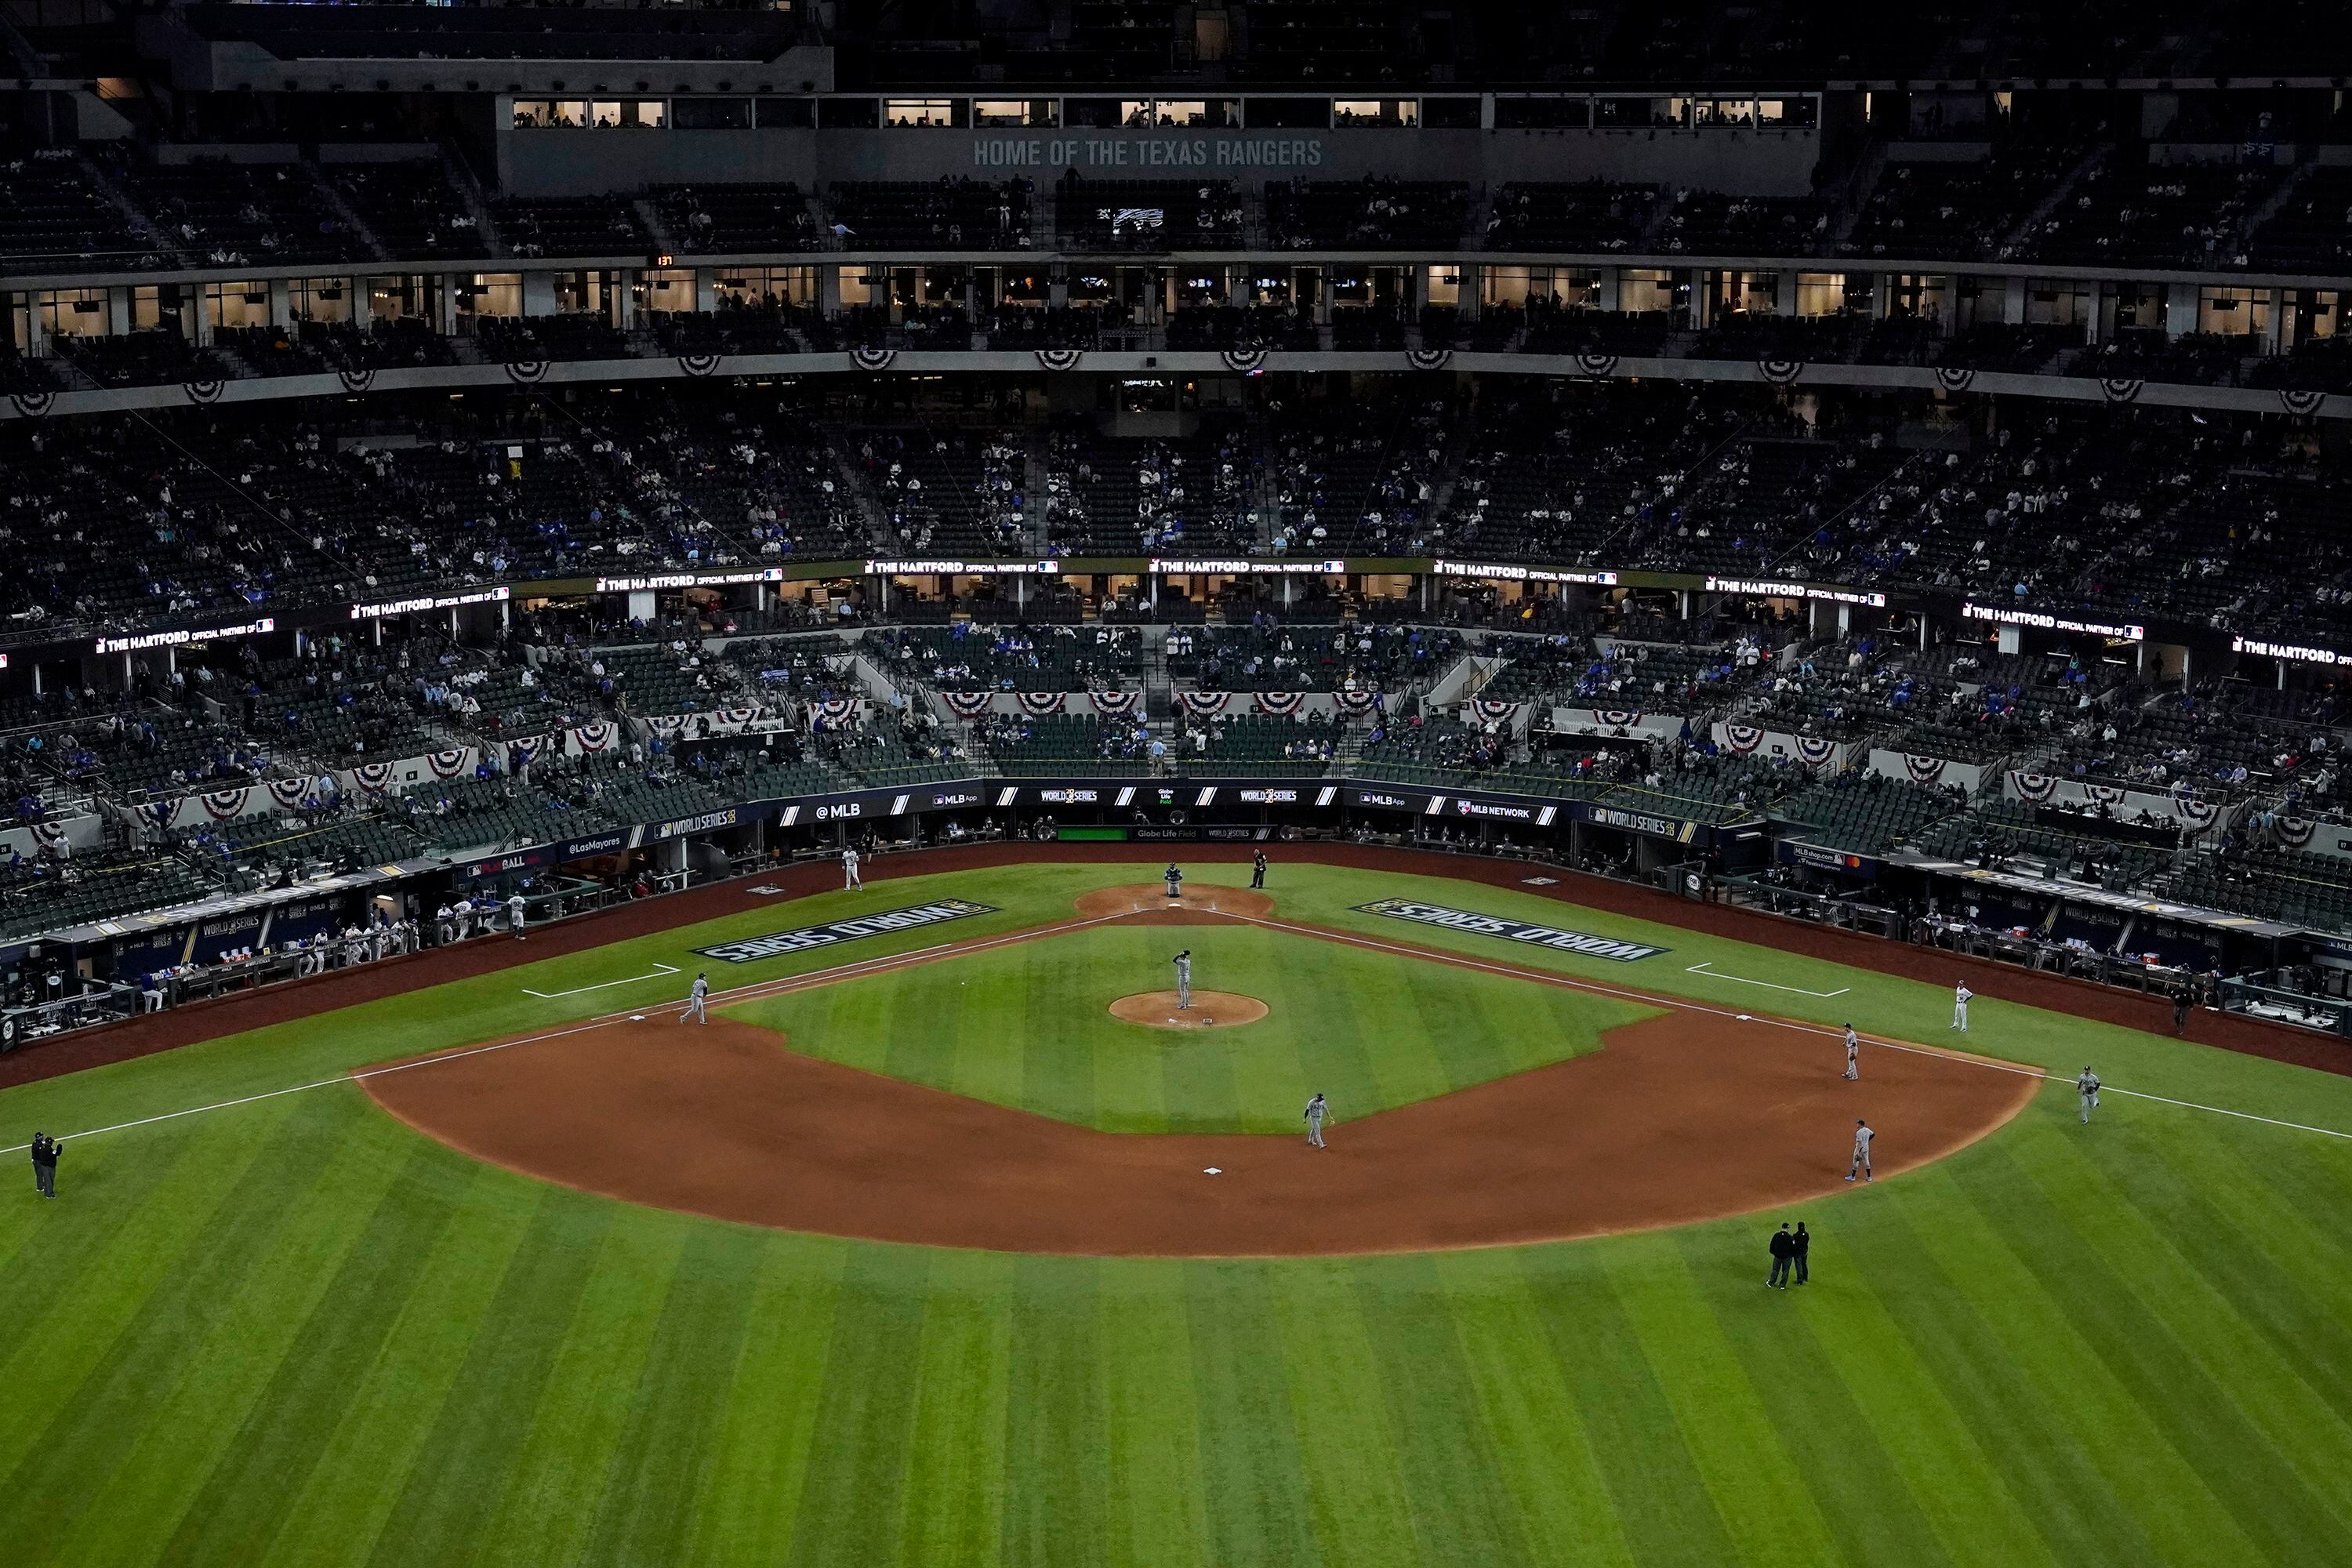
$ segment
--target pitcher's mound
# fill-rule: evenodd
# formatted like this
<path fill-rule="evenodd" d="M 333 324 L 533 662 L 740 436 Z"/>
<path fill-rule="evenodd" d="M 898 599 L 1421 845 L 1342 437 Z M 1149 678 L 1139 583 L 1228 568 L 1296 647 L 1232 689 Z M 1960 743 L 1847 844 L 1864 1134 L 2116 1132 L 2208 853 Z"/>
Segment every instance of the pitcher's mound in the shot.
<path fill-rule="evenodd" d="M 1179 900 L 1167 899 L 1163 883 L 1150 883 L 1099 889 L 1082 895 L 1075 901 L 1077 913 L 1087 919 L 1131 915 L 1134 924 L 1216 924 L 1219 916 L 1264 918 L 1273 913 L 1273 902 L 1265 893 L 1225 886 L 1187 885 Z"/>
<path fill-rule="evenodd" d="M 1113 1016 L 1128 1022 L 1171 1028 L 1241 1026 L 1255 1022 L 1267 1016 L 1269 1008 L 1263 1001 L 1241 994 L 1194 989 L 1190 1008 L 1178 1009 L 1176 993 L 1171 990 L 1132 994 L 1114 1001 L 1108 1009 Z"/>

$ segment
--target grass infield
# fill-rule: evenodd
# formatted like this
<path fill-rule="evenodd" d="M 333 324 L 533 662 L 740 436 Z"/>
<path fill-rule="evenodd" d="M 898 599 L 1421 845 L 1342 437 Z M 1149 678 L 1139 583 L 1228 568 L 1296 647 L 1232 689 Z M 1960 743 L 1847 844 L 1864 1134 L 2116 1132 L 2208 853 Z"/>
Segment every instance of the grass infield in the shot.
<path fill-rule="evenodd" d="M 2061 1085 L 1998 1132 L 1938 1165 L 1811 1205 L 1813 1284 L 1768 1296 L 1759 1219 L 1549 1247 L 1351 1260 L 1103 1262 L 886 1246 L 767 1232 L 606 1202 L 485 1166 L 407 1131 L 346 1084 L 68 1143 L 57 1204 L 38 1204 L 24 1166 L 0 1198 L 0 1559 L 13 1564 L 530 1563 L 2227 1563 L 2352 1562 L 2352 1141 L 2116 1094 L 2088 1130 Z M 757 1005 L 803 1048 L 1077 1121 L 1118 1127 L 1261 1125 L 1289 1127 L 1305 1088 L 1398 1103 L 1576 1050 L 1626 1005 L 1249 929 L 1094 930 Z M 1064 920 L 1085 889 L 1148 879 L 1157 867 L 1055 865 L 897 881 L 790 903 L 144 1059 L 0 1092 L 0 1143 L 328 1079 L 359 1064 L 543 1027 L 629 1004 L 675 1003 L 700 945 L 959 894 L 1003 912 L 711 973 L 720 987 Z M 1691 999 L 1943 1044 L 1950 1008 L 1942 989 L 1486 887 L 1366 871 L 1277 866 L 1276 916 Z M 2004 1004 L 1989 981 L 1968 1048 L 2071 1075 L 2088 1060 L 2116 1087 L 2352 1131 L 2352 1081 Z M 1167 984 L 1166 952 L 1193 946 L 1199 984 L 1266 996 L 1262 1061 L 1099 1018 L 1108 996 Z M 1357 912 L 1399 896 L 1669 947 L 1623 964 Z M 530 996 L 646 971 L 681 964 L 677 979 L 545 1002 Z"/>

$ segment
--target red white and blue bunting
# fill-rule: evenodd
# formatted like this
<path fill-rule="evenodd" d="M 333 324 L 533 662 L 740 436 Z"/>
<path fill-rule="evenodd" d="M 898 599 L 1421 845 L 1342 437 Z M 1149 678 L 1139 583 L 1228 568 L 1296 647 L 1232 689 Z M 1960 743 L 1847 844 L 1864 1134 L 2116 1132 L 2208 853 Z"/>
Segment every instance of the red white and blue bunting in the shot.
<path fill-rule="evenodd" d="M 812 705 L 812 714 L 815 722 L 814 727 L 820 729 L 838 728 L 849 724 L 857 717 L 859 705 L 856 700 L 821 700 Z"/>
<path fill-rule="evenodd" d="M 618 726 L 611 721 L 604 721 L 575 728 L 569 732 L 581 752 L 592 754 L 602 752 L 611 747 L 618 736 Z"/>
<path fill-rule="evenodd" d="M 1599 724 L 1614 729 L 1632 729 L 1640 725 L 1643 716 L 1642 710 L 1593 710 L 1594 718 Z"/>
<path fill-rule="evenodd" d="M 427 764 L 435 777 L 445 780 L 456 777 L 467 771 L 471 754 L 468 749 L 461 747 L 433 752 L 426 757 Z"/>
<path fill-rule="evenodd" d="M 1800 761 L 1806 765 L 1818 768 L 1835 761 L 1837 754 L 1836 742 L 1813 737 L 1801 735 L 1796 737 L 1797 751 Z"/>
<path fill-rule="evenodd" d="M 1922 784 L 1931 784 L 1939 780 L 1947 767 L 1946 759 L 1905 753 L 1903 759 L 1906 773 L 1913 782 Z"/>
<path fill-rule="evenodd" d="M 2175 799 L 2176 812 L 2185 830 L 2191 835 L 2201 835 L 2217 826 L 2221 820 L 2221 810 L 2214 804 L 2185 796 Z"/>
<path fill-rule="evenodd" d="M 1097 713 L 1108 717 L 1131 717 L 1142 711 L 1142 694 L 1137 689 L 1104 689 L 1090 693 Z"/>
<path fill-rule="evenodd" d="M 1232 694 L 1223 691 L 1185 691 L 1178 694 L 1180 700 L 1187 712 L 1194 716 L 1206 717 L 1223 713 L 1226 709 Z"/>
<path fill-rule="evenodd" d="M 1017 702 L 1022 711 L 1031 717 L 1044 717 L 1062 711 L 1066 704 L 1066 694 L 1060 692 L 1022 692 L 1017 694 Z"/>
<path fill-rule="evenodd" d="M 394 777 L 394 765 L 386 761 L 358 764 L 352 771 L 353 782 L 361 789 L 369 793 L 381 793 L 390 785 Z"/>
<path fill-rule="evenodd" d="M 236 817 L 243 812 L 250 793 L 249 788 L 241 787 L 205 793 L 199 797 L 204 810 L 215 821 L 227 820 Z"/>
<path fill-rule="evenodd" d="M 1379 710 L 1381 705 L 1381 695 L 1376 692 L 1341 690 L 1332 694 L 1335 706 L 1339 713 L 1349 716 L 1359 716 Z"/>
<path fill-rule="evenodd" d="M 2273 826 L 2278 841 L 2289 847 L 2299 848 L 2310 843 L 2317 826 L 2313 820 L 2282 816 L 2274 820 Z"/>
<path fill-rule="evenodd" d="M 968 692 L 944 692 L 940 695 L 951 712 L 961 719 L 969 720 L 975 719 L 989 711 L 992 694 L 983 691 Z"/>
<path fill-rule="evenodd" d="M 872 373 L 887 372 L 895 361 L 898 351 L 887 348 L 861 348 L 850 351 L 850 358 L 857 369 Z"/>
<path fill-rule="evenodd" d="M 300 805 L 308 795 L 310 785 L 310 779 L 298 777 L 289 779 L 274 778 L 268 781 L 268 791 L 273 800 L 279 807 L 290 810 Z"/>
<path fill-rule="evenodd" d="M 40 846 L 53 849 L 68 840 L 68 831 L 62 824 L 51 823 L 40 823 L 33 826 L 31 830 L 35 839 Z M 159 821 L 167 820 L 171 808 L 169 803 L 156 803 L 159 813 Z"/>
<path fill-rule="evenodd" d="M 1521 706 L 1518 702 L 1479 699 L 1474 700 L 1473 707 L 1477 718 L 1489 722 L 1501 723 L 1509 721 L 1516 717 Z"/>
<path fill-rule="evenodd" d="M 1226 349 L 1222 353 L 1222 361 L 1229 370 L 1244 374 L 1255 374 L 1264 364 L 1266 358 L 1266 350 L 1259 347 Z"/>
<path fill-rule="evenodd" d="M 1305 704 L 1306 694 L 1302 692 L 1260 692 L 1255 695 L 1255 706 L 1260 712 L 1277 717 L 1291 717 L 1299 712 Z"/>
<path fill-rule="evenodd" d="M 1034 351 L 1036 360 L 1041 368 L 1049 372 L 1065 372 L 1076 368 L 1083 357 L 1083 351 L 1070 348 L 1045 348 Z"/>
<path fill-rule="evenodd" d="M 1762 744 L 1765 731 L 1759 728 L 1727 722 L 1725 726 L 1726 743 L 1736 753 L 1746 755 L 1754 752 Z"/>
<path fill-rule="evenodd" d="M 2049 801 L 2054 793 L 2058 780 L 2051 776 L 2012 770 L 2010 774 L 2010 781 L 2018 796 L 2029 802 L 2038 804 Z"/>
<path fill-rule="evenodd" d="M 645 721 L 653 734 L 665 740 L 673 740 L 684 733 L 688 721 L 684 715 L 666 715 L 646 718 Z"/>
<path fill-rule="evenodd" d="M 1407 351 L 1407 361 L 1412 370 L 1423 372 L 1441 370 L 1448 364 L 1453 355 L 1452 349 L 1414 349 Z"/>

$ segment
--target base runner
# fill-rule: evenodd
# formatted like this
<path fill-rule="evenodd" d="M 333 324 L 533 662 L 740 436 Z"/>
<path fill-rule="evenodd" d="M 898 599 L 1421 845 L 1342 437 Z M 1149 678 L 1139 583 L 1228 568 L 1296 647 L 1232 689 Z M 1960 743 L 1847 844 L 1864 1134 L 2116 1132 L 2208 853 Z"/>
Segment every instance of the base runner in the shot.
<path fill-rule="evenodd" d="M 700 1023 L 708 1025 L 707 1002 L 709 988 L 706 973 L 698 972 L 692 985 L 688 1003 L 678 1020 L 681 1024 L 690 1017 Z"/>

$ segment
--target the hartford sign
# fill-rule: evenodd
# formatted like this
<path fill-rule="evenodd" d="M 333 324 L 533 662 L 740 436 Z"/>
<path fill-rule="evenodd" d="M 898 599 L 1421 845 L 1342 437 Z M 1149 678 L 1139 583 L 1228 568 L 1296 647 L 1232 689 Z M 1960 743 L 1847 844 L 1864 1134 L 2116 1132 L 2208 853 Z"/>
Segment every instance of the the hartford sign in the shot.
<path fill-rule="evenodd" d="M 972 137 L 972 165 L 992 169 L 1060 167 L 1182 170 L 1321 167 L 1326 158 L 1324 141 L 1320 136 L 1301 137 L 1231 134 L 1210 137 L 1146 132 L 1117 135 L 1045 137 L 983 135 Z"/>

